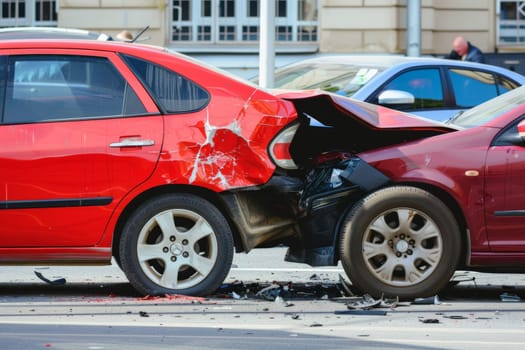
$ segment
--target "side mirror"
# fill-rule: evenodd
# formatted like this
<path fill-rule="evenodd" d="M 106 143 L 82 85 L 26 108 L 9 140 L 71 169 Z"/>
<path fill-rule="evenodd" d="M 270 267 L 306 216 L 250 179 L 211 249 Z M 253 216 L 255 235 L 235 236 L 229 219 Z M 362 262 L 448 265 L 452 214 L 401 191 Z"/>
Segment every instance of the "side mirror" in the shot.
<path fill-rule="evenodd" d="M 405 91 L 397 90 L 385 90 L 379 95 L 378 99 L 378 103 L 382 105 L 392 105 L 409 104 L 413 104 L 415 101 L 415 96 L 410 93 Z"/>

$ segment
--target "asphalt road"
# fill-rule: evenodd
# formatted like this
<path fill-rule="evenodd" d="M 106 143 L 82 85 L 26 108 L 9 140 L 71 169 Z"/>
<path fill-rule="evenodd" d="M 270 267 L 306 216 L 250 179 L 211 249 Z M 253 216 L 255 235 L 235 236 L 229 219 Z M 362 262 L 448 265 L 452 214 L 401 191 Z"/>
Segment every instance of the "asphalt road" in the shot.
<path fill-rule="evenodd" d="M 247 349 L 480 349 L 525 349 L 525 302 L 525 275 L 458 273 L 453 284 L 437 297 L 362 310 L 351 310 L 347 305 L 355 305 L 358 296 L 338 295 L 332 287 L 340 284 L 340 267 L 313 269 L 301 264 L 289 264 L 282 261 L 283 249 L 266 249 L 236 256 L 223 293 L 207 299 L 178 297 L 160 298 L 143 298 L 135 293 L 116 266 L 98 267 L 0 267 L 0 349 Z M 254 296 L 246 287 L 267 285 L 273 281 L 279 281 L 283 298 L 272 299 L 267 295 Z M 65 280 L 63 285 L 54 285 L 44 282 L 35 275 L 35 270 L 52 281 Z M 293 294 L 285 286 L 299 289 L 313 293 Z M 245 288 L 235 295 L 230 291 L 241 285 Z"/>

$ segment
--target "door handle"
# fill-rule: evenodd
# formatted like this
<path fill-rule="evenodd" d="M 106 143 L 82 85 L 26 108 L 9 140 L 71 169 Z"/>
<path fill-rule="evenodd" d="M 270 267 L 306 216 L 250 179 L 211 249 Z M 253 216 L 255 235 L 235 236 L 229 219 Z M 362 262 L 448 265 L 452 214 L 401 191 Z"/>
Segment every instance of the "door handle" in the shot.
<path fill-rule="evenodd" d="M 109 147 L 113 148 L 132 147 L 152 146 L 155 144 L 154 140 L 131 139 L 124 139 L 122 140 L 123 141 L 110 143 Z"/>

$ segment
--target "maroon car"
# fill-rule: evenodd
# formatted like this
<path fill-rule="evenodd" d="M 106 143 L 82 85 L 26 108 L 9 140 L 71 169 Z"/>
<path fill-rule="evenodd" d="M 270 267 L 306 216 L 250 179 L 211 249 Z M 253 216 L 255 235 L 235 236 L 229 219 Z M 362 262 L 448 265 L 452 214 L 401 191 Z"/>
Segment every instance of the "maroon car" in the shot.
<path fill-rule="evenodd" d="M 524 272 L 525 261 L 525 88 L 519 88 L 468 111 L 445 124 L 429 126 L 429 122 L 382 108 L 328 95 L 300 99 L 289 95 L 303 119 L 290 148 L 293 159 L 303 166 L 313 160 L 298 203 L 305 212 L 299 219 L 302 243 L 291 246 L 288 260 L 318 265 L 335 264 L 339 259 L 354 285 L 362 291 L 377 296 L 388 295 L 406 298 L 432 295 L 445 286 L 456 269 L 487 271 Z"/>

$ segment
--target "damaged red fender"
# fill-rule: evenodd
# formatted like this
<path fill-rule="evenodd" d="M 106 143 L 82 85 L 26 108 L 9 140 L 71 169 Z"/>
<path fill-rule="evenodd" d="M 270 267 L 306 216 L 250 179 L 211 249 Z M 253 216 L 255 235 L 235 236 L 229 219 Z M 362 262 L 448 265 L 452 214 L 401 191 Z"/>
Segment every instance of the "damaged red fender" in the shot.
<path fill-rule="evenodd" d="M 163 149 L 161 153 L 159 167 L 163 173 L 161 177 L 168 183 L 186 184 L 203 187 L 218 192 L 235 188 L 264 184 L 271 177 L 276 167 L 269 157 L 267 148 L 272 139 L 283 127 L 297 118 L 297 113 L 291 103 L 274 97 L 260 90 L 255 90 L 245 102 L 232 94 L 229 105 L 216 105 L 213 100 L 208 107 L 194 114 L 183 116 L 165 116 L 165 137 Z"/>

